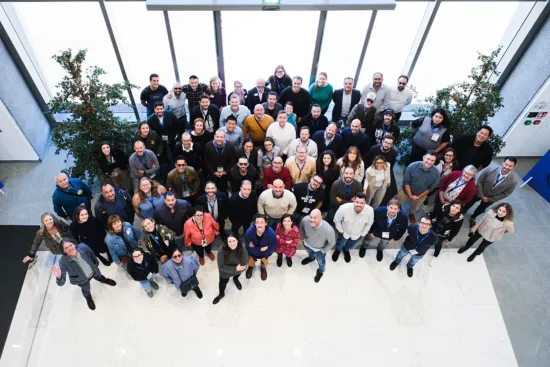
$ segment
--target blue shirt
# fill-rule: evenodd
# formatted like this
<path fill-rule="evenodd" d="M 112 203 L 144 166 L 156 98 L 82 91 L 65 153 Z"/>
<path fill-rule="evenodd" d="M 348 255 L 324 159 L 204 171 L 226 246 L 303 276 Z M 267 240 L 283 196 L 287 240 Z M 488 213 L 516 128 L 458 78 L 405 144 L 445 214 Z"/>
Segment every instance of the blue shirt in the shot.
<path fill-rule="evenodd" d="M 139 205 L 140 212 L 143 218 L 153 218 L 154 212 L 156 210 L 160 209 L 164 204 L 164 195 L 160 193 L 158 194 L 161 195 L 157 198 L 152 196 L 147 198 L 144 202 L 140 202 Z"/>
<path fill-rule="evenodd" d="M 230 133 L 230 132 L 227 131 L 227 126 L 225 126 L 221 129 L 223 129 L 225 133 L 225 141 L 230 142 L 234 147 L 235 148 L 241 147 L 244 141 L 244 138 L 243 133 L 241 128 L 237 126 L 234 131 Z"/>
<path fill-rule="evenodd" d="M 403 178 L 403 187 L 409 184 L 412 195 L 420 195 L 423 191 L 428 190 L 432 190 L 436 189 L 439 185 L 440 181 L 440 171 L 434 166 L 427 170 L 424 170 L 422 161 L 418 161 L 410 164 L 406 169 Z"/>

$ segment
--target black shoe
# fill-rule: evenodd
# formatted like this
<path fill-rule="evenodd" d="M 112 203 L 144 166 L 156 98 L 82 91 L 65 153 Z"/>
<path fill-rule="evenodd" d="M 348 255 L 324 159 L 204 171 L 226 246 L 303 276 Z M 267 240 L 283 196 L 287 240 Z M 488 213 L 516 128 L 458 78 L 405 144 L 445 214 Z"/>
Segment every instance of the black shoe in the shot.
<path fill-rule="evenodd" d="M 413 275 L 413 268 L 407 268 L 407 273 L 408 277 L 412 277 Z"/>
<path fill-rule="evenodd" d="M 242 285 L 239 280 L 234 278 L 233 280 L 235 284 L 237 289 L 240 290 L 242 290 Z"/>
<path fill-rule="evenodd" d="M 377 254 L 376 257 L 377 261 L 380 261 L 378 262 L 382 261 L 383 257 L 383 251 L 381 250 L 377 250 Z"/>
<path fill-rule="evenodd" d="M 223 297 L 224 299 L 224 294 L 220 294 L 214 298 L 213 303 L 214 304 L 220 303 L 219 302 Z"/>
<path fill-rule="evenodd" d="M 293 263 L 292 262 L 292 258 L 288 257 L 286 257 L 286 260 L 288 267 L 292 267 Z"/>
<path fill-rule="evenodd" d="M 427 198 L 423 201 L 423 205 L 428 205 L 429 203 L 429 199 Z"/>
<path fill-rule="evenodd" d="M 157 283 L 155 281 L 151 280 L 150 281 L 150 282 L 152 289 L 157 290 L 159 289 L 159 287 Z"/>
<path fill-rule="evenodd" d="M 101 256 L 97 256 L 100 261 L 101 261 L 103 265 L 108 266 L 110 266 L 112 262 L 113 261 L 110 261 L 106 259 Z"/>
<path fill-rule="evenodd" d="M 91 296 L 87 296 L 89 297 L 85 297 L 87 302 L 87 304 L 90 310 L 95 310 L 96 308 L 95 304 Z"/>
<path fill-rule="evenodd" d="M 470 218 L 469 222 L 470 228 L 474 227 L 476 223 L 476 222 L 475 218 Z"/>
<path fill-rule="evenodd" d="M 332 256 L 332 260 L 335 262 L 339 259 L 340 251 L 336 250 L 335 250 Z"/>
<path fill-rule="evenodd" d="M 359 251 L 359 254 L 360 258 L 364 258 L 364 257 L 366 254 L 366 248 L 361 247 Z"/>
<path fill-rule="evenodd" d="M 277 255 L 277 260 L 276 262 L 278 267 L 281 267 L 283 262 L 283 254 L 281 253 Z"/>
<path fill-rule="evenodd" d="M 301 262 L 302 265 L 306 265 L 314 261 L 315 260 L 308 257 L 306 258 L 304 258 Z"/>
<path fill-rule="evenodd" d="M 472 262 L 475 258 L 477 255 L 473 254 L 471 255 L 467 258 L 468 263 L 469 262 Z"/>
<path fill-rule="evenodd" d="M 344 259 L 346 263 L 349 263 L 351 260 L 351 256 L 349 251 L 344 250 L 343 253 L 344 251 Z"/>
<path fill-rule="evenodd" d="M 110 286 L 115 286 L 116 284 L 116 282 L 114 280 L 107 278 L 103 276 L 102 277 L 99 281 L 102 283 L 106 284 Z"/>
<path fill-rule="evenodd" d="M 464 253 L 467 249 L 466 247 L 462 247 L 458 249 L 458 253 L 460 254 Z"/>
<path fill-rule="evenodd" d="M 202 299 L 203 298 L 203 294 L 200 288 L 198 287 L 194 289 L 193 290 L 196 294 L 199 299 Z"/>
<path fill-rule="evenodd" d="M 321 273 L 318 269 L 317 272 L 314 278 L 314 280 L 317 284 L 318 283 L 323 275 L 323 273 Z"/>
<path fill-rule="evenodd" d="M 249 266 L 247 270 L 246 271 L 246 278 L 249 279 L 252 277 L 253 269 L 254 268 Z"/>
<path fill-rule="evenodd" d="M 398 265 L 398 263 L 394 261 L 390 264 L 390 267 L 389 267 L 391 271 L 395 270 L 395 269 Z"/>
<path fill-rule="evenodd" d="M 187 295 L 188 294 L 183 292 L 181 293 L 182 297 L 186 297 Z"/>

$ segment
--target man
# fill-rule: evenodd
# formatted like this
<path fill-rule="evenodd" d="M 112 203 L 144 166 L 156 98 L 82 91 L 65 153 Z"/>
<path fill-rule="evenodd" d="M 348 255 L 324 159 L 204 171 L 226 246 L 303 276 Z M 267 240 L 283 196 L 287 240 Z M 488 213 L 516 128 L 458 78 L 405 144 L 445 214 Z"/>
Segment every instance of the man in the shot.
<path fill-rule="evenodd" d="M 250 226 L 253 217 L 257 212 L 257 198 L 256 193 L 251 189 L 253 188 L 252 183 L 248 180 L 243 180 L 240 186 L 240 191 L 234 193 L 228 200 L 228 217 L 231 222 L 231 231 L 238 235 L 240 227 L 243 227 L 243 235 Z"/>
<path fill-rule="evenodd" d="M 369 139 L 371 144 L 380 144 L 383 138 L 387 135 L 392 135 L 397 142 L 400 134 L 400 129 L 396 122 L 394 111 L 391 109 L 387 109 L 383 111 L 383 118 L 375 121 L 370 134 Z"/>
<path fill-rule="evenodd" d="M 101 194 L 94 207 L 95 216 L 102 222 L 106 229 L 109 216 L 114 215 L 118 215 L 122 222 L 127 222 L 131 224 L 134 222 L 134 218 L 135 212 L 132 203 L 132 198 L 125 190 L 115 189 L 109 184 L 103 184 L 101 188 Z"/>
<path fill-rule="evenodd" d="M 392 109 L 395 114 L 395 122 L 399 121 L 403 110 L 407 105 L 411 104 L 413 97 L 413 93 L 411 89 L 407 87 L 409 79 L 408 75 L 401 75 L 398 79 L 398 83 L 397 88 L 393 87 L 388 89 L 387 97 L 383 104 L 377 110 L 382 111 L 388 109 Z"/>
<path fill-rule="evenodd" d="M 163 143 L 164 157 L 166 157 L 166 163 L 171 166 L 173 165 L 172 151 L 174 150 L 176 140 L 178 135 L 180 135 L 185 131 L 186 125 L 178 125 L 178 119 L 172 112 L 164 110 L 164 106 L 162 102 L 155 102 L 154 114 L 149 117 L 148 122 L 150 128 L 158 133 L 161 138 Z"/>
<path fill-rule="evenodd" d="M 240 100 L 237 95 L 233 94 L 229 101 L 229 106 L 225 106 L 222 110 L 220 116 L 220 126 L 225 126 L 228 117 L 232 115 L 236 118 L 237 126 L 242 129 L 244 119 L 250 115 L 249 109 L 245 106 L 240 104 Z"/>
<path fill-rule="evenodd" d="M 288 156 L 294 156 L 297 152 L 297 148 L 301 145 L 306 147 L 308 152 L 308 156 L 313 157 L 311 158 L 317 159 L 318 154 L 318 150 L 317 145 L 314 141 L 310 139 L 310 131 L 307 126 L 303 126 L 300 130 L 300 137 L 293 140 L 290 144 L 288 148 Z"/>
<path fill-rule="evenodd" d="M 267 98 L 267 101 L 262 104 L 265 110 L 265 113 L 270 116 L 275 120 L 277 117 L 279 112 L 283 109 L 281 104 L 277 102 L 277 93 L 273 91 L 269 91 Z"/>
<path fill-rule="evenodd" d="M 459 167 L 455 167 L 458 171 L 469 165 L 473 165 L 480 171 L 489 166 L 492 161 L 493 155 L 493 150 L 488 141 L 487 141 L 493 131 L 493 130 L 489 125 L 483 125 L 475 136 L 469 135 L 458 138 L 453 141 L 452 146 L 456 151 L 457 155 L 456 158 L 459 163 Z"/>
<path fill-rule="evenodd" d="M 155 210 L 154 214 L 154 218 L 156 222 L 165 226 L 175 232 L 176 236 L 180 236 L 183 237 L 183 231 L 185 222 L 195 214 L 193 208 L 189 202 L 185 200 L 177 199 L 174 192 L 168 191 L 165 195 L 164 205 L 159 209 Z"/>
<path fill-rule="evenodd" d="M 271 137 L 274 141 L 275 145 L 279 147 L 281 156 L 288 156 L 288 148 L 290 144 L 295 138 L 296 134 L 296 130 L 291 124 L 287 123 L 287 113 L 284 111 L 279 111 L 277 118 L 277 123 L 274 123 L 269 126 L 266 133 L 266 137 Z"/>
<path fill-rule="evenodd" d="M 250 181 L 252 183 L 252 187 L 256 188 L 256 182 L 260 179 L 258 171 L 250 164 L 246 156 L 238 157 L 238 162 L 231 170 L 231 175 L 229 185 L 229 191 L 232 192 L 236 191 L 237 189 L 241 187 L 241 183 L 246 180 Z"/>
<path fill-rule="evenodd" d="M 407 235 L 394 261 L 390 265 L 390 270 L 393 271 L 399 264 L 406 255 L 410 254 L 411 258 L 407 264 L 407 273 L 408 277 L 412 277 L 415 264 L 422 259 L 431 246 L 435 245 L 439 241 L 439 236 L 431 229 L 432 225 L 432 221 L 429 216 L 425 215 L 420 218 L 420 224 L 411 224 L 407 229 Z"/>
<path fill-rule="evenodd" d="M 516 187 L 517 183 L 517 179 L 512 172 L 517 163 L 517 158 L 513 157 L 506 157 L 500 167 L 489 168 L 483 171 L 479 177 L 476 186 L 476 194 L 472 200 L 466 204 L 463 212 L 466 213 L 475 203 L 479 202 L 479 204 L 470 218 L 470 227 L 475 226 L 475 218 L 479 215 L 485 212 L 487 208 L 495 203 L 504 199 L 512 194 Z"/>
<path fill-rule="evenodd" d="M 318 131 L 312 136 L 312 140 L 317 144 L 318 150 L 320 152 L 327 150 L 331 150 L 335 153 L 336 157 L 340 157 L 344 155 L 345 152 L 343 139 L 342 139 L 341 135 L 337 133 L 337 125 L 334 123 L 330 123 L 327 127 L 325 131 Z"/>
<path fill-rule="evenodd" d="M 225 141 L 225 134 L 223 130 L 218 129 L 214 137 L 214 140 L 207 143 L 204 154 L 204 160 L 207 172 L 207 179 L 215 182 L 222 192 L 227 191 L 227 183 L 229 179 L 228 175 L 235 162 L 235 150 L 232 144 Z"/>
<path fill-rule="evenodd" d="M 53 206 L 55 212 L 59 217 L 67 220 L 71 220 L 74 212 L 78 206 L 83 205 L 90 209 L 92 194 L 91 189 L 81 180 L 77 178 L 73 178 L 69 179 L 67 175 L 63 173 L 59 173 L 56 177 L 56 188 L 52 196 Z"/>
<path fill-rule="evenodd" d="M 255 110 L 255 106 L 259 104 L 263 106 L 263 103 L 268 101 L 268 94 L 272 89 L 265 87 L 265 80 L 262 78 L 258 78 L 256 81 L 256 86 L 248 91 L 248 96 L 247 101 L 248 107 L 251 113 Z"/>
<path fill-rule="evenodd" d="M 321 187 L 323 183 L 323 179 L 320 175 L 315 175 L 307 182 L 300 183 L 295 185 L 292 190 L 297 200 L 297 206 L 294 213 L 295 223 L 300 223 L 302 219 L 310 213 L 314 209 L 321 209 L 321 208 L 325 194 L 324 189 Z"/>
<path fill-rule="evenodd" d="M 263 179 L 263 189 L 265 190 L 273 188 L 273 182 L 278 179 L 282 181 L 286 190 L 291 190 L 292 184 L 292 180 L 290 170 L 286 167 L 283 166 L 283 161 L 282 157 L 275 157 L 272 162 L 272 166 L 268 167 L 264 172 Z"/>
<path fill-rule="evenodd" d="M 151 84 L 143 89 L 140 96 L 141 104 L 147 108 L 147 117 L 154 113 L 154 108 L 155 102 L 163 102 L 163 97 L 169 93 L 165 87 L 159 83 L 159 78 L 158 74 L 152 73 L 149 78 Z"/>
<path fill-rule="evenodd" d="M 395 138 L 391 135 L 387 134 L 382 140 L 382 144 L 378 144 L 373 146 L 369 149 L 368 153 L 364 159 L 365 167 L 371 166 L 373 161 L 376 156 L 380 155 L 384 156 L 387 163 L 390 163 L 390 173 L 391 183 L 389 188 L 387 188 L 386 193 L 380 205 L 386 205 L 386 203 L 396 195 L 398 191 L 394 173 L 394 169 L 396 162 L 398 154 L 397 150 L 394 147 Z"/>
<path fill-rule="evenodd" d="M 284 107 L 288 101 L 292 102 L 293 108 L 297 118 L 297 122 L 301 121 L 302 118 L 308 114 L 310 107 L 310 96 L 309 92 L 305 89 L 301 87 L 303 81 L 300 76 L 295 76 L 293 79 L 293 85 L 290 87 L 286 87 L 281 93 L 279 97 L 279 103 Z"/>
<path fill-rule="evenodd" d="M 204 208 L 208 208 L 208 211 L 217 222 L 219 224 L 220 234 L 223 239 L 225 239 L 225 221 L 227 217 L 228 209 L 228 198 L 226 192 L 218 192 L 215 182 L 210 181 L 206 183 L 205 189 L 205 193 L 197 198 L 197 205 L 203 206 Z"/>
<path fill-rule="evenodd" d="M 188 166 L 186 159 L 182 156 L 177 156 L 176 159 L 175 168 L 168 173 L 167 182 L 168 191 L 173 191 L 176 195 L 178 199 L 184 199 L 192 203 L 194 203 L 200 187 L 200 179 L 194 167 Z"/>
<path fill-rule="evenodd" d="M 177 117 L 177 126 L 184 126 L 184 131 L 187 123 L 186 114 L 186 94 L 182 92 L 182 85 L 178 82 L 173 84 L 172 94 L 173 98 L 169 99 L 167 98 L 168 94 L 164 96 L 163 100 L 162 100 L 165 110 L 170 111 Z"/>
<path fill-rule="evenodd" d="M 311 157 L 307 156 L 307 147 L 303 146 L 298 146 L 296 156 L 292 156 L 287 159 L 285 163 L 285 167 L 289 169 L 292 181 L 294 185 L 304 182 L 309 182 L 310 178 L 316 174 L 316 161 Z"/>
<path fill-rule="evenodd" d="M 408 220 L 406 214 L 402 211 L 400 209 L 398 200 L 393 199 L 389 201 L 387 206 L 381 206 L 374 210 L 374 221 L 370 229 L 369 235 L 365 237 L 359 253 L 359 255 L 362 259 L 365 255 L 368 247 L 374 239 L 379 239 L 376 258 L 380 262 L 383 258 L 383 251 L 386 247 L 386 246 L 400 240 L 406 231 L 408 224 Z"/>
<path fill-rule="evenodd" d="M 334 182 L 331 188 L 330 195 L 330 207 L 327 218 L 327 222 L 331 223 L 338 208 L 342 205 L 353 201 L 355 196 L 363 191 L 361 183 L 355 180 L 355 170 L 351 167 L 345 167 L 343 178 Z"/>
<path fill-rule="evenodd" d="M 341 252 L 344 251 L 344 259 L 348 264 L 351 260 L 350 250 L 361 240 L 366 236 L 372 225 L 374 220 L 374 213 L 372 207 L 366 204 L 366 196 L 362 193 L 356 194 L 353 202 L 344 204 L 339 207 L 334 217 L 334 224 L 338 234 L 335 250 L 331 258 L 335 262 L 337 261 Z"/>
<path fill-rule="evenodd" d="M 259 104 L 254 107 L 254 114 L 249 116 L 245 118 L 243 125 L 243 135 L 245 139 L 250 135 L 250 138 L 256 147 L 263 145 L 267 130 L 274 121 L 269 115 L 265 115 L 263 106 Z"/>
<path fill-rule="evenodd" d="M 63 250 L 64 254 L 59 261 L 59 267 L 53 266 L 50 268 L 51 272 L 56 278 L 56 282 L 59 287 L 65 284 L 67 273 L 69 274 L 69 280 L 71 284 L 78 285 L 81 289 L 82 293 L 86 300 L 88 307 L 94 311 L 96 307 L 91 295 L 90 288 L 90 281 L 92 278 L 102 283 L 112 286 L 116 285 L 115 281 L 104 276 L 99 269 L 98 265 L 99 263 L 97 258 L 91 249 L 83 243 L 75 245 L 71 239 L 64 239 L 63 244 Z"/>
<path fill-rule="evenodd" d="M 270 227 L 275 228 L 281 217 L 285 214 L 293 214 L 297 206 L 297 202 L 294 194 L 290 191 L 285 189 L 283 181 L 278 179 L 273 182 L 273 187 L 262 192 L 258 199 L 257 208 L 259 214 L 264 214 L 268 217 L 269 225 Z"/>
<path fill-rule="evenodd" d="M 433 166 L 436 159 L 436 153 L 433 151 L 428 151 L 423 157 L 423 161 L 414 162 L 409 165 L 404 172 L 402 189 L 398 192 L 397 199 L 402 203 L 410 200 L 409 220 L 412 224 L 416 223 L 415 213 L 420 209 L 424 199 L 430 192 L 438 187 L 440 182 L 440 172 L 437 168 Z"/>
<path fill-rule="evenodd" d="M 256 260 L 260 259 L 261 263 L 261 278 L 264 282 L 267 278 L 267 271 L 268 259 L 275 250 L 276 242 L 276 236 L 273 229 L 267 227 L 267 220 L 265 216 L 261 214 L 256 214 L 254 217 L 254 224 L 245 233 L 245 245 L 248 255 L 248 268 L 246 272 L 246 278 L 251 279 Z"/>
<path fill-rule="evenodd" d="M 301 130 L 302 127 L 308 127 L 312 135 L 319 131 L 323 131 L 328 127 L 329 122 L 326 116 L 322 114 L 321 106 L 315 103 L 311 108 L 311 112 L 306 115 L 301 120 L 296 126 Z"/>
<path fill-rule="evenodd" d="M 383 104 L 384 104 L 386 100 L 387 90 L 387 86 L 383 82 L 383 74 L 379 72 L 375 72 L 373 76 L 373 80 L 371 84 L 365 86 L 362 92 L 361 98 L 361 102 L 366 102 L 368 94 L 373 93 L 375 97 L 375 100 L 373 100 L 373 106 L 376 110 Z"/>
<path fill-rule="evenodd" d="M 359 119 L 361 122 L 361 128 L 369 137 L 372 133 L 375 119 L 376 115 L 376 109 L 374 106 L 374 102 L 376 99 L 376 94 L 371 92 L 367 94 L 365 103 L 360 103 L 355 106 L 351 111 L 347 117 L 346 125 L 349 126 L 354 119 Z"/>
<path fill-rule="evenodd" d="M 354 79 L 352 77 L 348 77 L 344 79 L 344 88 L 335 90 L 333 94 L 333 98 L 334 106 L 332 112 L 332 122 L 346 121 L 349 114 L 354 107 L 360 102 L 361 96 L 361 92 L 358 90 L 353 88 Z"/>
<path fill-rule="evenodd" d="M 134 153 L 130 156 L 129 161 L 130 175 L 133 181 L 134 188 L 138 187 L 139 181 L 142 177 L 148 177 L 154 180 L 159 180 L 159 163 L 155 153 L 150 150 L 146 149 L 142 141 L 136 141 L 134 144 Z"/>
<path fill-rule="evenodd" d="M 200 105 L 196 106 L 191 109 L 190 114 L 191 122 L 194 122 L 196 118 L 202 118 L 204 122 L 204 130 L 213 133 L 220 128 L 220 114 L 218 106 L 211 104 L 208 94 L 203 94 L 200 98 Z"/>
<path fill-rule="evenodd" d="M 317 259 L 319 267 L 314 278 L 314 282 L 318 283 L 325 272 L 326 257 L 326 253 L 335 246 L 335 235 L 334 230 L 326 221 L 322 220 L 322 215 L 320 210 L 314 209 L 309 216 L 304 217 L 300 223 L 299 227 L 300 235 L 304 246 L 309 256 L 302 260 L 302 265 L 306 265 Z"/>
<path fill-rule="evenodd" d="M 193 143 L 192 139 L 190 134 L 186 132 L 182 134 L 181 138 L 181 142 L 176 145 L 175 156 L 182 156 L 185 160 L 188 166 L 190 166 L 194 168 L 196 172 L 200 175 L 204 167 L 203 161 L 204 155 L 204 147 L 197 143 Z"/>
<path fill-rule="evenodd" d="M 190 112 L 194 107 L 199 106 L 201 97 L 205 93 L 206 93 L 208 89 L 208 85 L 199 82 L 198 76 L 192 75 L 189 78 L 189 84 L 187 84 L 182 87 L 183 92 L 186 93 L 188 101 L 189 108 Z M 169 95 L 168 98 L 172 98 Z M 193 119 L 189 120 L 193 122 Z"/>
<path fill-rule="evenodd" d="M 235 149 L 239 148 L 243 145 L 244 139 L 243 133 L 241 128 L 237 126 L 237 120 L 235 116 L 231 115 L 227 117 L 225 126 L 221 128 L 225 133 L 225 140 L 233 145 Z"/>
<path fill-rule="evenodd" d="M 361 121 L 358 119 L 354 119 L 352 122 L 350 127 L 343 130 L 341 135 L 343 140 L 344 146 L 344 150 L 346 150 L 350 147 L 353 146 L 357 147 L 362 154 L 366 153 L 370 147 L 369 139 L 365 133 L 361 131 Z"/>

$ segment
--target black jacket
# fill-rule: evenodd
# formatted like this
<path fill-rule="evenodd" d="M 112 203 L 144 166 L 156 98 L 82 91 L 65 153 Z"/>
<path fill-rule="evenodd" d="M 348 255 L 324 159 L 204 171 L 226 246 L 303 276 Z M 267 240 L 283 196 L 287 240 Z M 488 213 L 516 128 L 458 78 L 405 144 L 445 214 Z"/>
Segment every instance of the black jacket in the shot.
<path fill-rule="evenodd" d="M 148 118 L 147 122 L 148 122 L 150 129 L 156 131 L 162 140 L 163 135 L 168 137 L 168 142 L 171 144 L 175 143 L 177 136 L 182 134 L 185 130 L 185 126 L 182 122 L 178 122 L 177 117 L 170 111 L 164 111 L 163 126 L 161 125 L 158 117 L 154 114 Z"/>
<path fill-rule="evenodd" d="M 359 119 L 361 122 L 361 127 L 365 129 L 365 133 L 370 136 L 373 132 L 374 123 L 376 115 L 376 108 L 372 107 L 368 108 L 367 109 L 365 103 L 359 103 L 351 110 L 346 122 L 346 126 L 350 126 L 352 121 L 355 119 Z"/>
<path fill-rule="evenodd" d="M 212 133 L 215 133 L 218 128 L 219 130 L 220 112 L 218 106 L 214 105 L 215 104 L 210 104 L 208 108 L 207 118 L 204 117 L 202 111 L 201 106 L 195 106 L 190 112 L 190 121 L 191 129 L 195 128 L 194 127 L 194 122 L 196 118 L 201 118 L 205 120 L 205 122 L 209 115 L 212 119 L 213 125 L 213 129 Z M 209 131 L 206 128 L 206 121 L 205 124 L 205 131 Z"/>
<path fill-rule="evenodd" d="M 278 114 L 283 109 L 282 105 L 279 103 L 277 101 L 273 110 L 269 110 L 268 107 L 268 103 L 264 101 L 263 106 L 265 110 L 265 114 L 266 114 L 272 117 L 276 122 Z"/>
<path fill-rule="evenodd" d="M 306 89 L 302 88 L 299 93 L 294 93 L 291 86 L 286 88 L 282 91 L 278 101 L 282 106 L 286 106 L 286 102 L 291 101 L 293 105 L 293 110 L 297 117 L 298 118 L 302 118 L 307 115 L 310 111 L 310 104 L 311 98 L 309 93 Z"/>
<path fill-rule="evenodd" d="M 353 135 L 351 128 L 346 128 L 342 131 L 341 135 L 343 139 L 344 143 L 344 148 L 347 150 L 349 147 L 354 146 L 358 148 L 360 152 L 362 157 L 366 156 L 369 150 L 371 145 L 370 145 L 368 136 L 364 133 L 360 131 L 355 135 Z"/>
<path fill-rule="evenodd" d="M 120 213 L 111 213 L 110 208 L 102 194 L 97 201 L 94 207 L 94 211 L 95 217 L 101 221 L 105 228 L 107 227 L 108 216 L 115 214 L 120 216 L 122 222 L 134 223 L 135 212 L 133 208 L 131 195 L 125 190 L 115 189 L 116 200 L 121 202 L 123 206 L 123 211 Z"/>
<path fill-rule="evenodd" d="M 249 157 L 248 155 L 249 164 L 255 168 L 258 169 L 258 164 L 257 166 L 258 160 L 258 148 L 254 147 L 250 153 Z M 236 155 L 236 159 L 237 161 L 240 157 L 247 156 L 245 152 L 243 147 L 239 147 L 235 149 Z"/>
<path fill-rule="evenodd" d="M 156 222 L 161 224 L 174 231 L 177 236 L 181 236 L 183 234 L 183 230 L 185 221 L 192 217 L 194 213 L 193 207 L 186 200 L 178 199 L 175 205 L 174 214 L 165 204 L 159 209 L 154 212 L 154 218 Z"/>
<path fill-rule="evenodd" d="M 198 143 L 193 143 L 193 148 L 188 153 L 183 149 L 181 141 L 177 143 L 174 152 L 174 161 L 177 156 L 184 156 L 187 165 L 193 167 L 197 172 L 205 167 L 204 166 L 203 162 L 204 156 L 204 149 L 202 145 Z"/>
<path fill-rule="evenodd" d="M 215 142 L 211 141 L 206 145 L 204 153 L 204 162 L 208 173 L 212 174 L 217 171 L 217 166 L 223 166 L 225 173 L 229 175 L 231 169 L 235 163 L 236 160 L 235 155 L 235 150 L 231 143 L 225 141 L 225 147 L 219 150 L 219 155 L 214 146 Z"/>
<path fill-rule="evenodd" d="M 301 121 L 297 123 L 297 135 L 299 138 L 300 131 L 303 126 L 307 126 L 310 131 L 310 136 L 312 136 L 318 131 L 325 131 L 327 127 L 329 122 L 326 116 L 323 114 L 316 120 L 314 120 L 311 113 L 309 113 L 303 117 Z M 319 153 L 323 151 L 319 150 Z"/>
<path fill-rule="evenodd" d="M 448 241 L 452 241 L 452 240 L 459 232 L 462 225 L 464 219 L 464 215 L 460 213 L 454 216 L 454 218 L 448 215 L 449 211 L 450 205 L 444 205 L 438 216 L 435 218 L 433 218 L 433 224 L 432 228 L 439 236 L 444 238 Z"/>
<path fill-rule="evenodd" d="M 368 153 L 364 159 L 365 163 L 365 167 L 370 167 L 376 156 L 380 155 L 385 156 L 386 162 L 390 163 L 392 173 L 394 168 L 398 154 L 397 150 L 393 147 L 386 153 L 382 152 L 382 144 L 378 144 L 373 146 L 369 149 Z"/>
<path fill-rule="evenodd" d="M 343 139 L 340 134 L 336 133 L 334 138 L 331 143 L 327 146 L 325 143 L 324 132 L 326 131 L 317 131 L 311 138 L 317 145 L 319 154 L 325 150 L 332 150 L 335 154 L 336 157 L 342 157 L 345 152 L 345 148 Z"/>
<path fill-rule="evenodd" d="M 231 183 L 231 187 L 233 192 L 239 192 L 242 181 L 247 180 L 251 181 L 253 190 L 256 186 L 256 184 L 260 177 L 258 172 L 255 167 L 249 164 L 246 176 L 243 176 L 240 173 L 239 165 L 235 165 L 231 170 L 229 175 L 229 179 Z"/>
<path fill-rule="evenodd" d="M 371 144 L 381 144 L 384 134 L 388 134 L 392 135 L 395 139 L 396 146 L 397 144 L 400 133 L 400 129 L 397 123 L 392 122 L 384 131 L 384 123 L 383 119 L 379 119 L 374 122 L 374 126 L 370 133 L 369 140 Z"/>
<path fill-rule="evenodd" d="M 260 99 L 257 88 L 255 87 L 248 91 L 247 102 L 247 106 L 252 114 L 254 114 L 254 109 L 257 104 L 262 104 L 267 101 L 268 94 L 271 90 L 270 88 L 266 87 L 264 87 L 264 91 Z"/>
<path fill-rule="evenodd" d="M 228 198 L 227 194 L 220 192 L 216 192 L 215 196 L 216 196 L 218 208 L 218 218 L 217 222 L 222 222 L 227 218 L 228 214 Z M 207 194 L 203 194 L 197 198 L 196 204 L 204 207 L 206 212 L 210 212 L 210 211 L 207 199 Z"/>
<path fill-rule="evenodd" d="M 455 169 L 462 170 L 466 166 L 472 164 L 479 170 L 489 166 L 492 161 L 493 155 L 493 150 L 487 141 L 481 144 L 472 160 L 467 158 L 469 149 L 473 148 L 475 138 L 475 134 L 458 138 L 452 142 L 452 147 L 457 151 L 457 159 L 460 166 Z"/>
<path fill-rule="evenodd" d="M 111 166 L 107 160 L 107 159 L 103 153 L 100 153 L 98 160 L 98 165 L 100 169 L 104 174 L 108 176 L 112 173 L 113 169 L 118 168 L 122 170 L 128 170 L 128 156 L 118 148 L 111 147 L 111 155 L 115 162 Z"/>
<path fill-rule="evenodd" d="M 257 213 L 257 197 L 253 189 L 251 193 L 247 199 L 243 199 L 239 194 L 239 191 L 237 191 L 229 198 L 228 207 L 228 216 L 231 223 L 237 225 L 242 224 L 249 225 L 252 221 L 253 216 Z"/>
<path fill-rule="evenodd" d="M 83 243 L 87 245 L 95 252 L 107 252 L 108 250 L 105 242 L 104 242 L 106 234 L 105 229 L 100 221 L 90 214 L 88 220 L 84 223 L 72 221 L 70 225 L 70 229 L 74 239 L 76 239 L 79 243 Z"/>
<path fill-rule="evenodd" d="M 133 139 L 133 143 L 137 141 L 142 141 L 144 144 L 146 149 L 148 149 L 154 152 L 159 160 L 160 161 L 164 156 L 164 152 L 162 140 L 158 133 L 150 128 L 150 131 L 148 135 L 144 140 L 141 136 L 138 130 L 135 135 Z"/>
<path fill-rule="evenodd" d="M 136 264 L 132 259 L 127 265 L 127 271 L 131 276 L 134 280 L 138 281 L 142 280 L 146 280 L 150 273 L 156 274 L 159 270 L 158 264 L 151 254 L 147 252 L 143 252 L 143 260 L 142 264 Z"/>
<path fill-rule="evenodd" d="M 334 91 L 333 95 L 333 99 L 334 105 L 332 112 L 332 121 L 337 122 L 341 114 L 342 110 L 342 104 L 344 89 L 338 89 Z M 349 112 L 353 109 L 353 107 L 359 103 L 361 96 L 361 92 L 356 89 L 352 89 L 351 94 L 351 102 Z"/>
<path fill-rule="evenodd" d="M 281 93 L 286 87 L 292 86 L 292 81 L 291 77 L 287 75 L 280 79 L 275 77 L 274 75 L 271 75 L 266 82 L 266 86 L 270 86 L 271 90 L 277 93 L 279 97 Z"/>
<path fill-rule="evenodd" d="M 408 236 L 404 239 L 403 246 L 409 251 L 413 249 L 417 251 L 419 255 L 424 255 L 428 251 L 430 247 L 434 245 L 439 241 L 439 237 L 433 229 L 429 230 L 428 234 L 424 235 L 418 234 L 419 224 L 411 224 L 407 229 Z M 418 238 L 422 239 L 418 242 Z"/>
<path fill-rule="evenodd" d="M 371 233 L 378 238 L 382 238 L 382 232 L 389 232 L 389 238 L 387 239 L 392 239 L 396 241 L 400 240 L 403 235 L 407 229 L 408 224 L 408 220 L 407 216 L 403 211 L 399 211 L 395 219 L 392 223 L 388 230 L 387 213 L 387 206 L 381 206 L 374 210 L 374 220 L 373 224 L 370 229 L 369 234 Z"/>

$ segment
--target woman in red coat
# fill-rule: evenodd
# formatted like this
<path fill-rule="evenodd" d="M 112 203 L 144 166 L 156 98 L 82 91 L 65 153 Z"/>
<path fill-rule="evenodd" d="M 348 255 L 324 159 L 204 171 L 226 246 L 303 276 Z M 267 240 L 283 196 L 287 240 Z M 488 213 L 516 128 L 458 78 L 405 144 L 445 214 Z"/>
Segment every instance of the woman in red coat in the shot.
<path fill-rule="evenodd" d="M 440 190 L 436 200 L 433 214 L 437 217 L 441 212 L 442 207 L 444 204 L 448 204 L 455 200 L 460 200 L 465 205 L 470 202 L 476 193 L 476 184 L 474 178 L 477 173 L 477 169 L 472 165 L 468 165 L 461 171 L 454 171 L 442 178 L 440 185 Z"/>
<path fill-rule="evenodd" d="M 205 264 L 204 255 L 206 254 L 213 261 L 215 260 L 215 256 L 212 252 L 212 244 L 217 236 L 220 234 L 218 224 L 210 214 L 201 206 L 197 206 L 193 217 L 187 220 L 184 225 L 184 238 L 185 246 L 192 247 L 199 257 L 199 262 L 201 266 Z"/>

